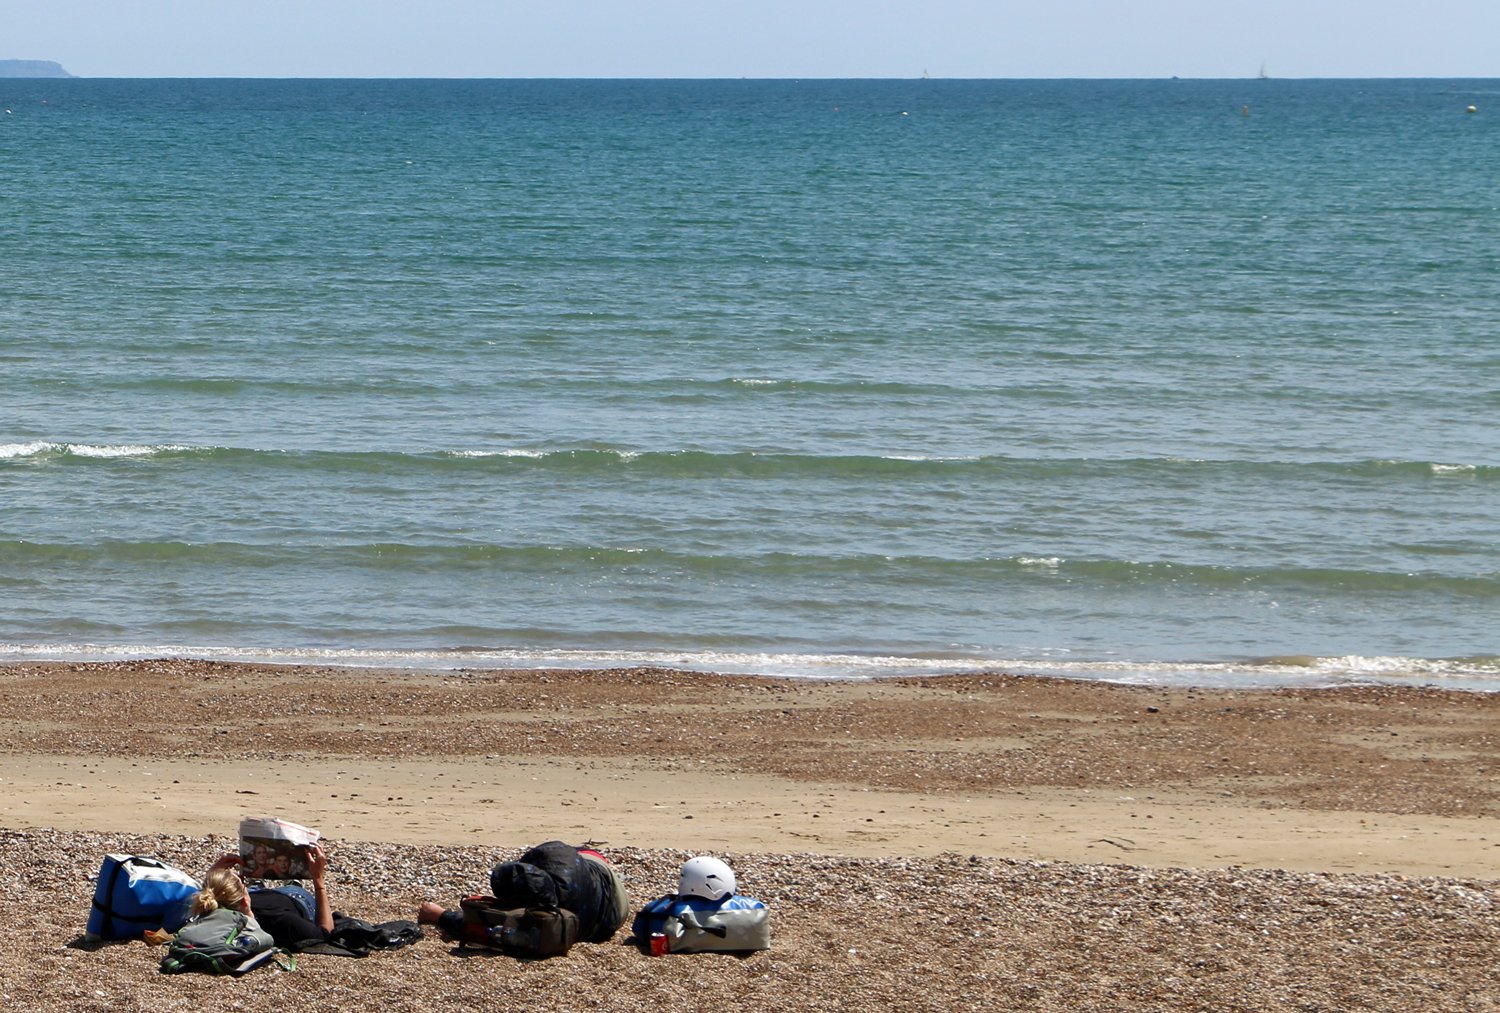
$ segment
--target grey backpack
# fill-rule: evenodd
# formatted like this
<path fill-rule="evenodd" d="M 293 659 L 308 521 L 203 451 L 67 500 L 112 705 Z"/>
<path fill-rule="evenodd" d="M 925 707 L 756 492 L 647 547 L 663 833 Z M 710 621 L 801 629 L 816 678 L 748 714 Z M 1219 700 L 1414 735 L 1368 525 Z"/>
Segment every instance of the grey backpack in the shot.
<path fill-rule="evenodd" d="M 275 957 L 277 952 L 273 938 L 252 919 L 239 911 L 227 908 L 219 908 L 192 919 L 175 935 L 161 964 L 162 973 L 181 973 L 189 971 L 200 971 L 217 975 L 239 975 Z"/>

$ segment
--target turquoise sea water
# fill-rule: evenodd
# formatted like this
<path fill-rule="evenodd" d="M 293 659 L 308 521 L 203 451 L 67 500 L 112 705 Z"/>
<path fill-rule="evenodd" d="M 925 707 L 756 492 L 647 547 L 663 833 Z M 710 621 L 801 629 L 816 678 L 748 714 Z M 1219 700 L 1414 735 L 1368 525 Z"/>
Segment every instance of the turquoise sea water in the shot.
<path fill-rule="evenodd" d="M 990 82 L 0 81 L 0 167 L 6 187 L 0 338 L 0 659 L 177 654 L 420 666 L 649 664 L 814 676 L 995 669 L 1202 684 L 1324 682 L 1355 678 L 1500 688 L 1500 81 Z"/>

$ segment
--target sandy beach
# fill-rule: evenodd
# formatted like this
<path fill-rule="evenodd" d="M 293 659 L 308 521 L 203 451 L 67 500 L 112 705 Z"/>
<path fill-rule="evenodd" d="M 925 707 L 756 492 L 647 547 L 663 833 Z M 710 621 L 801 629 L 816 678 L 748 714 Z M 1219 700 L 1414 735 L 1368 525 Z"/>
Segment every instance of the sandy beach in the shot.
<path fill-rule="evenodd" d="M 794 1008 L 1241 1010 L 1288 1009 L 1471 1010 L 1500 1008 L 1500 807 L 1495 696 L 1395 687 L 1268 691 L 1171 690 L 993 675 L 825 684 L 654 670 L 399 672 L 172 661 L 15 665 L 0 670 L 0 906 L 23 940 L 0 960 L 0 995 L 24 1009 L 473 1008 L 642 1009 L 668 1002 L 774 1002 Z M 232 982 L 157 975 L 159 953 L 141 944 L 77 947 L 99 859 L 108 851 L 151 853 L 196 872 L 229 845 L 241 814 L 275 814 L 320 828 L 331 843 L 336 907 L 373 920 L 409 916 L 418 901 L 480 890 L 490 865 L 546 838 L 593 843 L 619 862 L 636 904 L 666 892 L 683 857 L 704 851 L 730 856 L 745 891 L 774 906 L 775 948 L 760 955 L 647 958 L 618 938 L 542 964 L 456 954 L 438 938 L 360 961 L 308 955 L 297 973 L 263 971 Z"/>

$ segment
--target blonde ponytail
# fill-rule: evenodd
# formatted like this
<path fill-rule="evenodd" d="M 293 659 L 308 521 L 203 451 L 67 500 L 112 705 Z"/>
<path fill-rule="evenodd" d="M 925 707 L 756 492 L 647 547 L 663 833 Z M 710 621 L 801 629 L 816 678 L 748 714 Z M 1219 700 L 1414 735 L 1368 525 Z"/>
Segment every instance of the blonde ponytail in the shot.
<path fill-rule="evenodd" d="M 221 907 L 238 909 L 247 895 L 243 882 L 235 870 L 227 868 L 217 868 L 212 870 L 205 876 L 202 889 L 194 896 L 191 906 L 191 913 L 196 916 L 209 913 Z"/>

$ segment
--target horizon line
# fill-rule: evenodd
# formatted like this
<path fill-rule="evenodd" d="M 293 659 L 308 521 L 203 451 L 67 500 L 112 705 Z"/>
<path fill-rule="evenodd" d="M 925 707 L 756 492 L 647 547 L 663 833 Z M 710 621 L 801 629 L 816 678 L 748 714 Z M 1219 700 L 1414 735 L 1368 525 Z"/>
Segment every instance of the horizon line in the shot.
<path fill-rule="evenodd" d="M 0 76 L 0 81 L 125 80 L 233 81 L 246 80 L 287 81 L 696 81 L 764 81 L 787 82 L 810 81 L 1210 81 L 1321 81 L 1339 80 L 1362 81 L 1498 81 L 1500 76 L 1448 75 L 1289 75 L 1262 77 L 1255 75 L 1162 75 L 1138 76 L 1094 75 L 950 76 L 864 75 L 846 76 L 830 75 L 736 76 L 650 75 L 604 76 L 541 75 L 480 76 L 450 75 L 389 75 L 375 76 L 323 75 L 174 75 L 84 75 L 65 72 L 65 76 L 31 75 Z"/>

